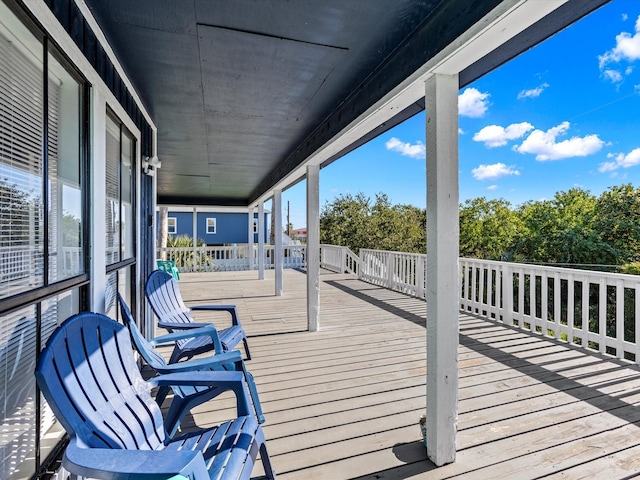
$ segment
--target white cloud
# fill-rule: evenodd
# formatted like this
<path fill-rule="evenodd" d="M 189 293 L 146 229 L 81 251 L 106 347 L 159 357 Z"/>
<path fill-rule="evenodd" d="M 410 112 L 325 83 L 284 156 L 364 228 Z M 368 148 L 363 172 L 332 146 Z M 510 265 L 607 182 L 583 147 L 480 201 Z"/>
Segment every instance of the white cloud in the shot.
<path fill-rule="evenodd" d="M 511 124 L 505 128 L 498 125 L 490 125 L 483 128 L 474 135 L 473 140 L 479 142 L 483 142 L 487 148 L 493 148 L 506 145 L 508 141 L 520 138 L 535 127 L 526 121 L 518 124 Z"/>
<path fill-rule="evenodd" d="M 460 135 L 464 135 L 465 133 L 462 128 L 458 128 L 458 134 Z"/>
<path fill-rule="evenodd" d="M 622 74 L 618 71 L 604 68 L 609 64 L 624 61 L 631 62 L 640 59 L 640 16 L 638 16 L 635 25 L 635 33 L 622 32 L 616 36 L 616 46 L 602 55 L 598 56 L 599 66 L 605 77 L 614 82 L 618 82 L 622 80 Z M 627 74 L 632 73 L 628 69 L 624 71 Z"/>
<path fill-rule="evenodd" d="M 607 69 L 603 71 L 603 76 L 607 79 L 611 81 L 613 83 L 619 83 L 623 81 L 623 77 L 621 73 L 619 71 L 611 69 Z"/>
<path fill-rule="evenodd" d="M 385 145 L 388 150 L 397 152 L 404 156 L 419 159 L 424 159 L 426 155 L 426 148 L 425 144 L 419 141 L 414 144 L 407 143 L 403 142 L 396 138 L 393 137 L 387 141 Z"/>
<path fill-rule="evenodd" d="M 636 94 L 640 94 L 640 84 L 636 84 L 638 85 L 634 85 L 634 91 Z"/>
<path fill-rule="evenodd" d="M 498 185 L 493 184 L 493 185 L 488 186 L 487 189 L 488 190 L 494 190 L 498 189 Z"/>
<path fill-rule="evenodd" d="M 489 165 L 482 164 L 472 170 L 473 177 L 478 180 L 493 180 L 510 175 L 518 175 L 521 173 L 512 166 L 508 166 L 503 163 L 498 163 Z"/>
<path fill-rule="evenodd" d="M 602 173 L 616 170 L 620 168 L 628 168 L 640 165 L 640 148 L 636 148 L 626 155 L 622 153 L 610 154 L 607 157 L 613 160 L 602 163 L 597 170 Z"/>
<path fill-rule="evenodd" d="M 543 83 L 543 84 L 536 88 L 527 90 L 523 90 L 519 92 L 517 97 L 518 99 L 533 98 L 539 97 L 546 88 L 549 87 L 549 83 Z"/>
<path fill-rule="evenodd" d="M 481 92 L 475 88 L 466 88 L 458 98 L 458 107 L 459 115 L 474 118 L 478 118 L 483 117 L 487 110 L 489 105 L 489 100 L 490 94 Z"/>
<path fill-rule="evenodd" d="M 573 137 L 567 140 L 557 141 L 557 137 L 566 133 L 570 127 L 570 123 L 566 121 L 559 125 L 550 129 L 545 132 L 541 130 L 535 130 L 519 145 L 514 146 L 514 150 L 523 154 L 527 153 L 536 155 L 536 160 L 541 161 L 556 160 L 574 157 L 582 157 L 594 154 L 602 149 L 604 142 L 595 134 L 587 135 L 583 137 Z"/>
<path fill-rule="evenodd" d="M 624 21 L 628 20 L 628 15 L 627 13 L 623 13 L 622 16 L 622 20 Z"/>

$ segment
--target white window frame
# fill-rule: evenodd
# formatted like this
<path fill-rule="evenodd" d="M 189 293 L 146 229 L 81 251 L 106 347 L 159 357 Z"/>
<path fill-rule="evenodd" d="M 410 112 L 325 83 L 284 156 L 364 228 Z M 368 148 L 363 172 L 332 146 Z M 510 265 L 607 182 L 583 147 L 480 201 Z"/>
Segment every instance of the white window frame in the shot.
<path fill-rule="evenodd" d="M 174 235 L 178 234 L 177 233 L 177 217 L 167 217 L 167 234 Z"/>
<path fill-rule="evenodd" d="M 216 234 L 217 230 L 217 225 L 216 218 L 214 217 L 207 217 L 206 220 L 206 234 Z"/>

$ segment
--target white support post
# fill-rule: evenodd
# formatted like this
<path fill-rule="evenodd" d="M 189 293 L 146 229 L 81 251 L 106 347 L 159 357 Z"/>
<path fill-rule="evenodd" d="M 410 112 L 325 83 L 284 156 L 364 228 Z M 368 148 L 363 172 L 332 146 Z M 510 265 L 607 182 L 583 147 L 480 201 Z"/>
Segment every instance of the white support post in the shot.
<path fill-rule="evenodd" d="M 264 202 L 260 201 L 258 205 L 258 272 L 258 276 L 259 280 L 264 280 L 265 274 L 264 270 L 265 256 L 264 247 L 265 249 L 265 241 L 264 228 L 265 224 L 264 217 Z"/>
<path fill-rule="evenodd" d="M 283 284 L 283 267 L 284 263 L 283 252 L 283 239 L 282 216 L 282 211 L 281 190 L 275 190 L 274 192 L 272 204 L 274 220 L 274 226 L 275 230 L 274 235 L 274 246 L 273 244 L 274 254 L 275 282 L 275 296 L 282 296 Z"/>
<path fill-rule="evenodd" d="M 427 454 L 430 460 L 438 466 L 453 462 L 456 454 L 455 446 L 458 410 L 459 278 L 459 239 L 458 144 L 458 100 L 459 84 L 458 75 L 435 74 L 426 81 L 427 207 L 427 408 L 426 416 L 427 436 Z"/>
<path fill-rule="evenodd" d="M 192 218 L 193 221 L 192 226 L 193 256 L 192 267 L 191 271 L 194 272 L 196 271 L 197 247 L 197 207 L 193 207 L 193 211 Z M 206 230 L 206 225 L 205 228 Z"/>
<path fill-rule="evenodd" d="M 319 166 L 315 165 L 309 165 L 306 170 L 307 208 L 307 301 L 308 331 L 315 332 L 320 329 L 320 238 L 319 215 Z"/>
<path fill-rule="evenodd" d="M 90 271 L 94 272 L 90 286 L 90 310 L 96 312 L 105 313 L 105 293 L 107 277 L 105 274 L 106 264 L 105 254 L 106 250 L 105 208 L 106 188 L 105 174 L 106 170 L 106 99 L 98 93 L 98 89 L 92 89 L 92 113 L 93 135 L 91 143 L 93 150 L 92 155 L 93 161 L 91 170 L 91 216 L 93 227 L 89 229 L 92 233 L 90 249 Z"/>
<path fill-rule="evenodd" d="M 254 242 L 254 208 L 249 206 L 248 211 L 248 267 L 250 271 L 253 270 L 253 266 L 254 264 L 253 260 Z"/>

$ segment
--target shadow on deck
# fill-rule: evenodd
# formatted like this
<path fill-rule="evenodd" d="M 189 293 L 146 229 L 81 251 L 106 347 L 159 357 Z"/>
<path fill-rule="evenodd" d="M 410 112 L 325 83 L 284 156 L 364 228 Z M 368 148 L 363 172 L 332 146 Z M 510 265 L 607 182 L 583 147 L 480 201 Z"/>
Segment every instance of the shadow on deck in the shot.
<path fill-rule="evenodd" d="M 267 421 L 264 426 L 272 461 L 280 479 L 352 479 L 539 478 L 543 477 L 574 478 L 630 478 L 640 472 L 640 371 L 635 366 L 485 320 L 461 313 L 459 359 L 460 377 L 457 458 L 455 463 L 436 469 L 427 459 L 417 423 L 426 406 L 426 345 L 424 301 L 358 281 L 351 277 L 323 272 L 321 286 L 321 331 L 306 333 L 306 284 L 304 273 L 285 270 L 283 297 L 273 296 L 273 272 L 268 272 L 265 281 L 258 281 L 256 272 L 185 274 L 180 283 L 186 303 L 235 303 L 250 340 L 253 360 L 246 364 L 255 376 Z M 233 412 L 232 401 L 214 401 L 194 411 L 192 421 L 199 425 L 214 423 Z"/>

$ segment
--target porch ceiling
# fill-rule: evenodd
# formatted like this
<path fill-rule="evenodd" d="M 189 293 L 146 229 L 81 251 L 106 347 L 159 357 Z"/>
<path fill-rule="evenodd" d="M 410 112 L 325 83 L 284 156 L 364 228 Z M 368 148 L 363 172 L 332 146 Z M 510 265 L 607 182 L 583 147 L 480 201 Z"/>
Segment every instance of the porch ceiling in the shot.
<path fill-rule="evenodd" d="M 314 161 L 324 165 L 424 108 L 420 88 L 384 118 L 363 124 L 368 111 L 383 100 L 429 61 L 449 47 L 492 11 L 514 9 L 526 2 L 511 0 L 369 0 L 362 2 L 339 0 L 309 1 L 196 0 L 178 2 L 171 0 L 85 0 L 158 128 L 158 155 L 163 162 L 158 174 L 159 203 L 186 204 L 248 205 L 267 195 L 272 188 L 297 179 L 304 163 L 337 137 L 347 134 L 349 141 Z M 524 24 L 499 42 L 508 44 L 466 67 L 461 77 L 461 87 L 600 5 L 607 0 L 553 0 L 551 13 L 520 35 L 531 24 Z"/>

